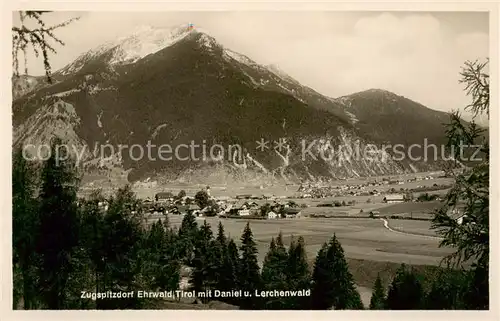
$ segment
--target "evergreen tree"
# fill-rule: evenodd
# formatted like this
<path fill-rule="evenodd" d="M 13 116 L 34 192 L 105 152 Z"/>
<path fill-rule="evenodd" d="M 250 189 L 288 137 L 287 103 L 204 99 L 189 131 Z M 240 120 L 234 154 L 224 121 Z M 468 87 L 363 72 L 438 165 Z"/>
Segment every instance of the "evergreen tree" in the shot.
<path fill-rule="evenodd" d="M 78 243 L 78 220 L 76 191 L 77 187 L 77 180 L 74 168 L 69 161 L 63 161 L 65 155 L 60 146 L 61 140 L 55 139 L 52 145 L 52 152 L 50 157 L 44 164 L 41 175 L 42 183 L 39 197 L 40 201 L 39 213 L 40 221 L 40 228 L 37 239 L 36 251 L 40 258 L 39 277 L 43 303 L 50 309 L 64 309 L 65 303 L 68 278 L 72 269 L 71 258 L 75 247 Z"/>
<path fill-rule="evenodd" d="M 365 307 L 361 299 L 361 297 L 355 286 L 353 286 L 350 292 L 350 301 L 348 309 L 357 310 L 361 310 L 365 309 Z"/>
<path fill-rule="evenodd" d="M 99 208 L 99 202 L 104 199 L 100 190 L 95 190 L 91 194 L 88 200 L 82 199 L 78 201 L 79 226 L 79 240 L 76 249 L 71 258 L 73 269 L 69 276 L 66 308 L 71 309 L 96 309 L 96 302 L 91 300 L 81 300 L 81 291 L 95 292 L 99 292 L 99 288 L 103 270 L 102 259 L 102 246 L 103 220 L 104 214 L 101 208 Z"/>
<path fill-rule="evenodd" d="M 468 284 L 467 290 L 466 294 L 464 298 L 465 304 L 467 309 L 482 310 L 488 310 L 489 306 L 489 264 L 481 261 L 473 265 L 471 273 L 471 278 Z"/>
<path fill-rule="evenodd" d="M 467 290 L 469 272 L 448 269 L 439 273 L 432 282 L 430 290 L 425 299 L 425 309 L 434 310 L 441 310 L 464 309 L 466 308 L 464 301 L 464 295 L 468 289 Z"/>
<path fill-rule="evenodd" d="M 255 290 L 261 289 L 261 281 L 257 256 L 257 250 L 256 246 L 249 223 L 247 223 L 241 237 L 241 244 L 240 249 L 241 255 L 238 266 L 238 283 L 241 290 L 251 296 L 251 297 L 243 295 L 240 306 L 243 309 L 253 309 L 257 307 L 257 300 L 254 298 Z"/>
<path fill-rule="evenodd" d="M 239 259 L 238 250 L 236 245 L 234 241 L 230 239 L 227 244 L 226 253 L 222 267 L 221 277 L 219 280 L 219 284 L 218 288 L 225 291 L 239 288 L 238 287 L 237 275 Z M 228 300 L 232 302 L 236 302 L 233 298 Z"/>
<path fill-rule="evenodd" d="M 332 282 L 331 272 L 330 274 L 331 265 L 327 258 L 328 244 L 324 243 L 318 252 L 315 260 L 312 277 L 311 304 L 311 309 L 323 310 L 330 309 L 333 304 L 334 291 Z"/>
<path fill-rule="evenodd" d="M 103 208 L 99 206 L 99 202 L 104 200 L 101 190 L 94 190 L 91 194 L 88 200 L 84 201 L 81 205 L 81 247 L 86 249 L 89 260 L 89 266 L 93 271 L 93 280 L 94 284 L 93 289 L 87 289 L 90 291 L 100 292 L 104 285 L 102 284 L 105 270 L 105 263 L 104 258 L 105 254 L 104 239 L 106 233 L 104 221 L 104 218 L 106 214 Z"/>
<path fill-rule="evenodd" d="M 387 308 L 391 310 L 406 310 L 421 309 L 423 305 L 424 294 L 422 285 L 417 276 L 413 271 L 407 269 L 403 263 L 398 270 L 395 277 L 392 282 L 387 295 Z"/>
<path fill-rule="evenodd" d="M 313 283 L 311 293 L 311 305 L 313 309 L 318 309 L 322 310 L 331 308 L 338 309 L 361 309 L 363 308 L 360 296 L 355 287 L 354 281 L 352 276 L 348 269 L 347 263 L 344 256 L 344 252 L 340 244 L 334 235 L 328 245 L 325 243 L 318 253 L 315 264 L 313 274 Z"/>
<path fill-rule="evenodd" d="M 378 274 L 374 284 L 372 296 L 370 302 L 370 306 L 368 307 L 372 310 L 383 310 L 385 307 L 385 301 L 386 301 L 384 288 L 383 287 L 382 282 L 379 275 Z"/>
<path fill-rule="evenodd" d="M 96 282 L 95 277 L 95 271 L 93 268 L 90 253 L 87 249 L 82 246 L 84 244 L 84 240 L 80 238 L 79 245 L 75 247 L 70 259 L 72 269 L 68 276 L 68 280 L 66 285 L 67 289 L 65 295 L 65 309 L 95 309 L 96 305 L 94 301 L 90 300 L 81 300 L 81 293 L 83 290 L 88 291 L 94 291 Z"/>
<path fill-rule="evenodd" d="M 152 225 L 147 238 L 146 249 L 149 253 L 146 265 L 149 269 L 150 273 L 149 280 L 150 288 L 157 290 L 177 290 L 180 278 L 179 269 L 180 271 L 180 265 L 174 254 L 172 244 L 167 241 L 168 233 L 165 232 L 164 225 L 160 220 Z"/>
<path fill-rule="evenodd" d="M 193 261 L 193 270 L 191 280 L 191 287 L 196 293 L 203 292 L 214 287 L 216 283 L 217 267 L 217 259 L 214 247 L 215 243 L 213 239 L 213 234 L 210 225 L 205 221 L 199 232 L 200 234 L 198 245 L 195 249 L 195 253 Z M 206 302 L 205 298 L 201 297 L 202 301 Z"/>
<path fill-rule="evenodd" d="M 287 290 L 287 276 L 286 272 L 288 255 L 282 243 L 281 232 L 276 242 L 272 237 L 269 250 L 264 260 L 262 270 L 262 282 L 266 290 Z M 279 297 L 269 297 L 262 301 L 264 309 L 286 309 L 286 305 L 285 298 Z"/>
<path fill-rule="evenodd" d="M 216 239 L 219 244 L 225 246 L 227 242 L 227 238 L 225 234 L 224 228 L 221 221 L 219 221 L 218 227 L 218 231 Z"/>
<path fill-rule="evenodd" d="M 311 286 L 311 277 L 305 249 L 304 239 L 299 236 L 297 243 L 292 239 L 289 249 L 287 264 L 285 265 L 286 269 L 286 276 L 287 280 L 286 283 L 289 290 L 308 290 Z M 286 304 L 288 309 L 309 309 L 309 297 L 299 297 L 294 297 L 286 298 Z"/>
<path fill-rule="evenodd" d="M 134 291 L 144 282 L 138 282 L 139 272 L 142 268 L 141 250 L 145 237 L 141 225 L 141 218 L 137 206 L 138 202 L 129 185 L 122 188 L 118 189 L 115 196 L 109 199 L 109 207 L 103 221 L 102 254 L 103 268 L 101 286 L 103 292 L 108 290 L 113 291 Z M 135 297 L 127 299 L 104 299 L 96 301 L 98 309 L 114 309 L 139 308 L 141 302 Z"/>
<path fill-rule="evenodd" d="M 215 271 L 215 276 L 216 284 L 215 288 L 221 290 L 224 285 L 225 281 L 224 273 L 226 273 L 224 264 L 226 259 L 227 253 L 227 240 L 222 222 L 219 221 L 218 228 L 217 236 L 215 240 L 214 252 L 216 257 L 215 262 L 216 266 Z"/>
<path fill-rule="evenodd" d="M 191 261 L 194 256 L 194 249 L 195 249 L 199 234 L 198 231 L 198 226 L 195 218 L 192 213 L 188 212 L 183 218 L 181 225 L 178 232 L 180 249 L 181 254 L 185 259 L 187 264 L 191 266 Z"/>
<path fill-rule="evenodd" d="M 39 219 L 36 206 L 36 201 L 34 197 L 35 182 L 34 180 L 35 174 L 33 166 L 23 157 L 21 150 L 18 150 L 14 155 L 13 159 L 12 180 L 12 204 L 13 208 L 12 219 L 12 227 L 13 263 L 14 271 L 19 268 L 19 277 L 14 273 L 14 283 L 19 283 L 22 290 L 18 295 L 16 292 L 18 286 L 13 286 L 14 294 L 14 308 L 17 308 L 18 298 L 22 298 L 24 305 L 23 309 L 29 309 L 36 308 L 37 304 L 35 277 L 36 269 L 35 243 L 39 229 Z"/>

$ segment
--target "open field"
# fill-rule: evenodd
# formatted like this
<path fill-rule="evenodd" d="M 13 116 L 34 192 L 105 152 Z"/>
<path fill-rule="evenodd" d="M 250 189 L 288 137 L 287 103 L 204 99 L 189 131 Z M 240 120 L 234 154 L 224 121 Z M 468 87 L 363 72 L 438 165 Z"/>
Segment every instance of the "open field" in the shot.
<path fill-rule="evenodd" d="M 328 217 L 343 216 L 350 215 L 348 216 L 364 215 L 368 215 L 370 211 L 374 210 L 378 210 L 384 207 L 392 205 L 390 204 L 382 203 L 381 200 L 377 203 L 373 202 L 374 203 L 359 202 L 352 206 L 332 207 L 319 207 L 315 204 L 303 209 L 302 213 L 304 216 L 317 215 L 324 215 Z M 297 204 L 301 204 L 298 200 Z"/>
<path fill-rule="evenodd" d="M 388 204 L 382 202 L 384 195 L 372 196 L 354 196 L 350 195 L 317 199 L 305 198 L 295 198 L 299 185 L 262 185 L 250 184 L 242 185 L 217 185 L 211 184 L 210 188 L 212 196 L 227 196 L 234 197 L 240 194 L 249 194 L 256 195 L 271 194 L 295 201 L 298 205 L 306 205 L 302 212 L 303 219 L 259 220 L 233 219 L 213 217 L 197 219 L 200 225 L 205 219 L 211 226 L 215 234 L 219 220 L 223 223 L 226 233 L 238 243 L 245 225 L 249 220 L 257 244 L 259 264 L 262 264 L 272 237 L 276 237 L 281 230 L 287 246 L 292 238 L 301 236 L 305 239 L 307 258 L 312 262 L 323 243 L 329 241 L 334 232 L 343 246 L 349 266 L 365 306 L 369 304 L 373 283 L 379 272 L 386 287 L 401 263 L 412 265 L 425 275 L 436 271 L 443 257 L 451 253 L 451 249 L 437 247 L 440 239 L 428 237 L 434 235 L 434 231 L 429 230 L 430 221 L 389 220 L 390 227 L 396 231 L 387 230 L 382 220 L 354 217 L 367 214 L 374 209 L 382 214 L 431 218 L 430 212 L 439 206 L 439 202 Z M 207 186 L 200 184 L 179 184 L 165 186 L 133 188 L 139 198 L 153 198 L 156 192 L 169 191 L 176 194 L 182 189 L 190 196 L 194 196 L 196 192 Z M 396 190 L 426 186 L 430 187 L 434 184 L 449 184 L 451 179 L 443 178 L 394 185 L 385 185 L 374 188 L 380 191 L 389 191 L 392 187 Z M 343 180 L 328 185 L 354 185 L 382 179 L 378 177 L 353 180 Z M 355 204 L 351 206 L 337 207 L 317 207 L 322 203 L 330 203 L 334 201 L 347 202 L 355 200 Z M 389 177 L 393 179 L 407 179 L 412 177 L 429 175 L 429 172 Z M 182 216 L 169 215 L 170 224 L 180 227 Z M 324 215 L 330 218 L 308 218 L 312 214 Z M 273 201 L 263 200 L 254 200 L 261 205 Z M 335 216 L 353 216 L 353 218 L 335 218 Z M 438 191 L 441 195 L 447 191 Z M 439 194 L 437 190 L 431 193 Z"/>
<path fill-rule="evenodd" d="M 335 232 L 342 245 L 346 255 L 350 270 L 353 275 L 364 304 L 368 306 L 371 295 L 371 288 L 379 272 L 386 286 L 402 262 L 411 265 L 424 274 L 428 274 L 436 270 L 442 258 L 453 250 L 438 247 L 439 240 L 423 236 L 393 232 L 385 228 L 382 220 L 358 218 L 339 218 L 317 219 L 306 218 L 296 219 L 265 220 L 227 219 L 214 217 L 196 219 L 202 225 L 205 219 L 211 226 L 216 234 L 219 221 L 224 225 L 226 233 L 239 244 L 242 232 L 247 222 L 249 222 L 257 245 L 259 263 L 261 265 L 269 248 L 269 243 L 272 237 L 276 237 L 281 230 L 285 245 L 288 245 L 292 237 L 303 236 L 306 246 L 306 252 L 309 260 L 312 264 L 316 255 L 323 243 L 328 242 Z M 390 224 L 404 232 L 418 234 L 433 235 L 434 231 L 429 231 L 429 222 L 424 221 L 390 220 Z M 170 224 L 179 227 L 183 216 L 169 215 Z"/>
<path fill-rule="evenodd" d="M 404 217 L 423 218 L 430 220 L 434 216 L 433 211 L 441 207 L 442 203 L 439 201 L 432 201 L 428 202 L 408 202 L 395 204 L 391 204 L 387 206 L 383 206 L 375 209 L 380 212 L 380 215 L 385 215 L 389 216 L 392 215 L 396 215 Z"/>
<path fill-rule="evenodd" d="M 370 211 L 379 211 L 381 215 L 395 215 L 424 218 L 432 218 L 432 211 L 440 207 L 442 203 L 438 201 L 424 202 L 409 202 L 394 204 L 382 203 L 383 196 L 371 197 L 371 202 L 367 203 L 365 199 L 369 197 L 357 196 L 353 196 L 351 197 L 343 197 L 319 199 L 293 199 L 299 204 L 306 204 L 310 207 L 305 208 L 302 213 L 306 216 L 310 216 L 311 214 L 320 215 L 324 215 L 328 217 L 345 216 L 368 215 Z M 355 200 L 356 204 L 351 206 L 331 207 L 318 207 L 318 204 L 332 202 L 333 200 L 349 202 L 347 201 Z"/>
<path fill-rule="evenodd" d="M 200 224 L 206 219 L 215 233 L 220 220 L 223 224 L 227 233 L 239 244 L 239 238 L 248 220 L 252 229 L 259 253 L 259 261 L 262 262 L 268 249 L 271 238 L 277 236 L 281 230 L 285 244 L 289 243 L 292 236 L 296 237 L 302 236 L 305 241 L 308 258 L 314 258 L 321 245 L 329 240 L 335 232 L 342 245 L 348 258 L 375 261 L 386 261 L 398 263 L 405 263 L 415 265 L 438 265 L 442 257 L 449 253 L 451 249 L 438 248 L 439 240 L 416 235 L 409 235 L 393 232 L 385 228 L 381 220 L 371 219 L 338 219 L 334 218 L 324 219 L 311 219 L 307 218 L 297 219 L 265 220 L 223 219 L 215 217 L 197 219 Z M 425 228 L 420 221 L 405 221 L 408 231 L 416 230 L 421 231 Z M 180 226 L 182 216 L 169 216 L 171 224 L 175 226 Z"/>
<path fill-rule="evenodd" d="M 436 232 L 430 229 L 431 225 L 431 221 L 408 220 L 389 220 L 389 225 L 392 229 L 403 232 L 412 234 L 416 234 L 430 236 L 437 236 Z"/>

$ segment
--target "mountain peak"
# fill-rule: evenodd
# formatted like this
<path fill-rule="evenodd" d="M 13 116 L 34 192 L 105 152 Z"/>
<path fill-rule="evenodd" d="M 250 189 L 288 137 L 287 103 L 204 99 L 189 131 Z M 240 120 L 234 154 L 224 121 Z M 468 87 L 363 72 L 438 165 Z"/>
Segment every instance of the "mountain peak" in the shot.
<path fill-rule="evenodd" d="M 338 98 L 341 99 L 347 99 L 359 97 L 360 98 L 370 99 L 389 98 L 393 100 L 396 99 L 401 98 L 401 96 L 388 90 L 376 88 L 372 88 L 366 90 L 354 93 L 346 96 L 340 97 Z"/>
<path fill-rule="evenodd" d="M 359 93 L 364 93 L 381 94 L 387 94 L 396 96 L 398 95 L 394 93 L 384 89 L 376 88 L 372 88 L 361 92 Z"/>
<path fill-rule="evenodd" d="M 120 38 L 114 43 L 110 49 L 114 49 L 114 53 L 112 59 L 110 60 L 110 64 L 124 63 L 132 63 L 148 55 L 156 52 L 175 43 L 190 34 L 194 29 L 189 23 L 171 28 L 155 28 L 151 26 L 139 26 L 128 36 Z"/>
<path fill-rule="evenodd" d="M 110 53 L 106 61 L 109 65 L 133 63 L 147 56 L 174 44 L 183 39 L 192 33 L 198 33 L 202 34 L 203 45 L 209 46 L 214 44 L 215 40 L 191 24 L 183 24 L 168 28 L 160 28 L 147 25 L 141 25 L 133 29 L 130 33 L 115 40 L 103 44 L 84 53 L 72 63 L 60 70 L 60 74 L 65 75 L 79 71 L 87 61 L 97 58 L 106 53 Z"/>

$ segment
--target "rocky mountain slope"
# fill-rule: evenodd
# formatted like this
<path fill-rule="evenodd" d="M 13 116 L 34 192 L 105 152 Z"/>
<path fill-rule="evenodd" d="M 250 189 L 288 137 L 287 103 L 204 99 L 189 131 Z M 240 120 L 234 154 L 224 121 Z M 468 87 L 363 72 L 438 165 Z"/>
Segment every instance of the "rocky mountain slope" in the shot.
<path fill-rule="evenodd" d="M 444 132 L 442 124 L 447 118 L 446 114 L 432 110 L 410 100 L 385 91 L 373 90 L 335 99 L 322 95 L 298 82 L 274 66 L 263 66 L 225 47 L 205 32 L 183 26 L 171 29 L 141 28 L 131 35 L 88 51 L 54 74 L 55 84 L 48 85 L 40 81 L 29 90 L 16 90 L 13 104 L 14 146 L 44 144 L 55 134 L 66 141 L 87 173 L 108 173 L 117 167 L 128 173 L 128 180 L 133 181 L 151 177 L 161 177 L 167 180 L 187 181 L 211 177 L 217 180 L 265 180 L 282 179 L 288 181 L 322 180 L 426 170 L 436 165 L 431 162 L 392 159 L 392 150 L 381 150 L 381 143 L 401 144 L 422 143 L 425 137 L 434 143 L 442 143 Z M 369 146 L 369 158 L 362 153 Z M 159 150 L 163 143 L 163 160 Z"/>

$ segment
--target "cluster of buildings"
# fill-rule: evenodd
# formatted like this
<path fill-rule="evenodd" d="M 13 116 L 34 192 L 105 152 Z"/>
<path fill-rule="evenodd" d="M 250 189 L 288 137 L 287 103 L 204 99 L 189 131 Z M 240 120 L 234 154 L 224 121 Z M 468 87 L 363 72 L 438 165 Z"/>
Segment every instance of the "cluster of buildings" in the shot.
<path fill-rule="evenodd" d="M 143 200 L 143 207 L 153 215 L 169 213 L 175 215 L 179 215 L 192 214 L 198 216 L 244 217 L 255 217 L 271 219 L 284 218 L 295 218 L 301 216 L 301 211 L 294 202 L 286 201 L 284 196 L 280 197 L 266 194 L 259 196 L 248 194 L 242 194 L 234 197 L 224 196 L 215 197 L 211 196 L 209 188 L 205 189 L 209 198 L 208 203 L 205 207 L 200 208 L 194 197 L 184 195 L 180 197 L 176 196 L 169 192 L 160 192 L 155 195 L 154 200 L 150 199 Z"/>
<path fill-rule="evenodd" d="M 352 184 L 350 185 L 346 184 L 334 186 L 327 186 L 301 185 L 298 190 L 299 196 L 301 198 L 324 198 L 328 197 L 351 196 L 377 196 L 381 194 L 381 191 L 376 189 L 369 189 L 369 187 L 380 186 L 380 183 L 365 183 L 363 184 Z"/>
<path fill-rule="evenodd" d="M 388 189 L 388 186 L 401 185 L 408 183 L 428 180 L 432 180 L 436 177 L 429 175 L 425 176 L 417 176 L 405 179 L 403 178 L 388 178 L 386 177 L 378 179 L 374 179 L 356 184 L 345 184 L 333 186 L 323 185 L 319 183 L 311 183 L 301 184 L 298 189 L 298 197 L 303 198 L 320 198 L 346 196 L 378 196 L 387 193 L 394 193 L 394 187 Z M 423 188 L 425 187 L 421 186 L 419 187 Z"/>

